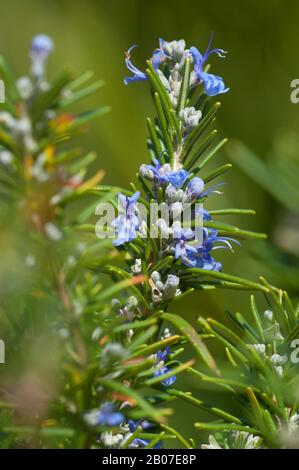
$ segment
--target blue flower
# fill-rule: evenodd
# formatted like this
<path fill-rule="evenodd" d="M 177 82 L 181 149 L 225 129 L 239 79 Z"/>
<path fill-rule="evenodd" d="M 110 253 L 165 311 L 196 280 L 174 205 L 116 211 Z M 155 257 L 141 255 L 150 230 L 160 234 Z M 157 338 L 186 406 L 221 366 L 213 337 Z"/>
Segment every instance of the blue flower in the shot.
<path fill-rule="evenodd" d="M 133 421 L 135 420 L 130 419 L 128 422 L 129 429 L 131 433 L 135 432 L 137 428 L 137 427 L 141 427 L 143 431 L 152 427 L 152 424 L 149 422 L 145 420 Z"/>
<path fill-rule="evenodd" d="M 38 34 L 40 35 L 37 35 L 32 38 L 31 47 L 31 53 L 35 55 L 40 56 L 46 57 L 47 56 L 52 52 L 53 48 L 53 43 L 52 39 L 48 36 L 43 34 Z"/>
<path fill-rule="evenodd" d="M 161 378 L 166 374 L 170 372 L 170 370 L 168 367 L 164 366 L 162 366 L 154 373 L 154 377 L 160 377 L 161 375 Z M 160 381 L 163 386 L 171 386 L 176 380 L 176 376 L 172 376 Z"/>
<path fill-rule="evenodd" d="M 125 54 L 126 58 L 125 57 L 125 62 L 128 69 L 130 71 L 133 73 L 133 76 L 127 77 L 123 80 L 126 85 L 132 82 L 137 81 L 142 81 L 147 80 L 147 75 L 132 64 L 131 59 L 131 52 L 135 47 L 139 47 L 136 45 L 132 45 L 129 49 Z"/>
<path fill-rule="evenodd" d="M 134 75 L 124 78 L 124 82 L 126 85 L 132 82 L 138 81 L 142 81 L 147 80 L 147 76 L 144 72 L 140 70 L 135 66 L 133 64 L 131 60 L 131 52 L 134 48 L 139 47 L 136 45 L 132 45 L 125 54 L 125 60 L 126 66 L 130 72 Z M 152 58 L 150 59 L 155 70 L 157 70 L 161 63 L 164 59 L 163 53 L 158 49 L 156 49 L 153 54 Z"/>
<path fill-rule="evenodd" d="M 178 228 L 177 226 L 173 227 L 174 247 L 175 259 L 181 259 L 185 264 L 190 265 L 189 258 L 190 254 L 192 250 L 196 253 L 196 248 L 193 248 L 188 242 L 194 239 L 194 233 L 192 229 L 188 229 L 186 230 L 182 229 L 179 224 Z"/>
<path fill-rule="evenodd" d="M 202 220 L 205 221 L 211 221 L 212 219 L 212 218 L 208 211 L 204 209 L 201 207 L 200 207 L 196 209 L 196 214 L 201 216 Z"/>
<path fill-rule="evenodd" d="M 128 421 L 129 429 L 131 433 L 134 433 L 139 426 L 143 429 L 141 430 L 146 430 L 152 427 L 152 424 L 147 421 L 143 420 L 135 421 L 131 419 L 131 420 Z M 144 439 L 139 438 L 135 438 L 131 443 L 128 448 L 142 448 L 146 447 L 149 443 L 149 441 Z M 159 442 L 152 448 L 157 449 L 161 448 L 161 443 Z"/>
<path fill-rule="evenodd" d="M 213 257 L 208 251 L 204 251 L 202 252 L 198 251 L 196 254 L 192 252 L 189 257 L 189 262 L 191 263 L 192 267 L 200 268 L 209 271 L 216 271 L 220 272 L 222 269 L 222 265 L 221 263 L 216 261 Z"/>
<path fill-rule="evenodd" d="M 153 67 L 156 71 L 163 62 L 165 59 L 165 57 L 163 53 L 160 49 L 156 49 L 153 53 L 151 60 Z"/>
<path fill-rule="evenodd" d="M 197 199 L 202 195 L 204 188 L 204 182 L 201 178 L 197 177 L 193 177 L 189 182 L 187 186 L 185 194 L 185 198 L 189 201 Z"/>
<path fill-rule="evenodd" d="M 150 179 L 153 179 L 160 184 L 169 183 L 175 188 L 177 189 L 183 186 L 183 185 L 189 176 L 189 172 L 182 168 L 176 171 L 172 170 L 169 164 L 162 165 L 157 159 L 153 159 L 153 165 L 142 165 L 140 168 L 140 174 Z"/>
<path fill-rule="evenodd" d="M 177 189 L 181 187 L 182 187 L 189 175 L 188 171 L 184 169 L 182 169 L 175 171 L 171 171 L 168 175 L 168 182 Z"/>
<path fill-rule="evenodd" d="M 111 224 L 115 229 L 117 237 L 113 242 L 114 246 L 119 246 L 127 242 L 129 242 L 135 239 L 137 235 L 136 231 L 140 228 L 140 222 L 137 215 L 137 210 L 136 203 L 140 195 L 140 192 L 136 192 L 130 197 L 119 193 L 118 197 L 119 203 L 119 210 L 120 214 Z"/>
<path fill-rule="evenodd" d="M 207 49 L 203 56 L 196 47 L 191 47 L 189 51 L 193 59 L 194 65 L 194 71 L 196 76 L 198 80 L 203 82 L 205 93 L 209 96 L 214 96 L 222 93 L 226 93 L 229 89 L 225 85 L 222 77 L 212 74 L 204 72 L 204 65 L 210 55 L 214 53 L 218 55 L 219 57 L 224 58 L 226 53 L 223 49 L 210 49 L 211 44 L 213 37 L 212 33 Z"/>
<path fill-rule="evenodd" d="M 222 267 L 221 263 L 215 261 L 210 252 L 213 250 L 221 248 L 227 248 L 233 251 L 230 241 L 240 244 L 235 240 L 227 237 L 219 237 L 217 230 L 212 230 L 209 232 L 207 228 L 203 228 L 203 237 L 202 244 L 193 239 L 191 243 L 187 243 L 186 235 L 183 234 L 180 239 L 177 239 L 175 243 L 175 258 L 180 258 L 185 265 L 199 268 L 211 271 L 221 271 Z M 219 245 L 215 246 L 215 243 L 222 243 Z"/>
<path fill-rule="evenodd" d="M 125 421 L 124 415 L 120 412 L 116 411 L 113 403 L 108 402 L 103 404 L 99 410 L 92 410 L 84 414 L 84 418 L 87 423 L 91 426 L 117 426 L 121 424 Z"/>
<path fill-rule="evenodd" d="M 99 425 L 117 426 L 124 422 L 124 417 L 122 413 L 114 411 L 114 405 L 111 403 L 106 403 L 101 407 L 98 422 Z"/>
<path fill-rule="evenodd" d="M 157 353 L 156 358 L 157 356 L 157 361 L 159 362 L 163 361 L 164 363 L 170 353 L 170 348 L 168 345 L 162 352 L 160 349 Z"/>

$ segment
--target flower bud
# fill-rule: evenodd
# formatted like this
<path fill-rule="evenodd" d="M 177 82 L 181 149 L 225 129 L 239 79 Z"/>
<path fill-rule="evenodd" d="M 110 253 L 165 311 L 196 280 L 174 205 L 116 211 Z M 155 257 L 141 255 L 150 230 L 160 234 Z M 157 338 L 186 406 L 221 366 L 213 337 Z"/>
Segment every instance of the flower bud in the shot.
<path fill-rule="evenodd" d="M 287 355 L 284 355 L 282 356 L 278 354 L 273 354 L 270 358 L 271 363 L 275 366 L 283 365 L 286 364 L 287 360 Z"/>
<path fill-rule="evenodd" d="M 35 55 L 36 56 L 41 56 L 45 57 L 49 55 L 52 51 L 54 46 L 52 39 L 48 36 L 43 34 L 39 34 L 39 35 L 34 36 L 31 43 L 31 53 Z"/>
<path fill-rule="evenodd" d="M 153 180 L 154 176 L 153 171 L 148 168 L 148 165 L 144 164 L 142 164 L 139 169 L 139 172 L 141 176 L 146 178 L 150 180 Z"/>
<path fill-rule="evenodd" d="M 260 354 L 264 354 L 266 350 L 266 348 L 265 344 L 261 343 L 262 344 L 252 344 L 251 346 Z"/>
<path fill-rule="evenodd" d="M 274 320 L 273 319 L 273 312 L 270 310 L 266 310 L 264 313 L 264 318 L 270 321 Z"/>
<path fill-rule="evenodd" d="M 171 275 L 168 275 L 166 282 L 164 286 L 164 296 L 162 296 L 166 299 L 169 299 L 175 296 L 179 283 L 180 282 L 179 277 L 178 277 L 175 275 L 169 274 Z"/>
<path fill-rule="evenodd" d="M 191 201 L 196 199 L 203 193 L 204 187 L 204 182 L 201 178 L 197 177 L 193 177 L 189 182 L 187 186 L 184 198 L 184 202 L 191 202 Z"/>
<path fill-rule="evenodd" d="M 199 124 L 199 120 L 200 120 L 202 116 L 202 112 L 199 110 L 197 110 L 193 107 L 187 107 L 180 111 L 180 112 L 179 116 L 184 126 L 187 133 L 189 132 Z"/>
<path fill-rule="evenodd" d="M 182 201 L 184 195 L 184 191 L 181 189 L 177 189 L 173 186 L 170 184 L 169 184 L 166 189 L 165 194 L 166 199 L 168 203 L 171 203 L 178 202 Z"/>

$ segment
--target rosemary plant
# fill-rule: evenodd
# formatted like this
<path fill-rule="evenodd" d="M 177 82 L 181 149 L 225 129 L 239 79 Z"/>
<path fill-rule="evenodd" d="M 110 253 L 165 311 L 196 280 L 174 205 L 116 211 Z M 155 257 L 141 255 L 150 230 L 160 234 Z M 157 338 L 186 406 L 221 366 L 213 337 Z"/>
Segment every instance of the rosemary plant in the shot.
<path fill-rule="evenodd" d="M 263 285 L 222 272 L 222 266 L 212 255 L 217 248 L 233 249 L 232 245 L 242 238 L 264 238 L 264 234 L 258 234 L 218 221 L 216 216 L 236 213 L 249 215 L 253 211 L 237 209 L 207 210 L 202 207 L 212 194 L 220 194 L 218 185 L 212 181 L 223 174 L 232 166 L 225 164 L 211 171 L 206 170 L 206 165 L 227 140 L 217 140 L 217 132 L 214 128 L 216 113 L 220 106 L 220 102 L 214 102 L 214 96 L 228 92 L 222 78 L 208 72 L 207 60 L 213 54 L 223 58 L 226 52 L 221 49 L 211 49 L 211 40 L 203 56 L 194 46 L 187 50 L 184 40 L 168 42 L 160 39 L 159 48 L 154 51 L 145 71 L 139 70 L 131 61 L 132 46 L 126 54 L 125 63 L 132 75 L 124 79 L 125 84 L 141 81 L 149 83 L 157 117 L 147 119 L 149 133 L 148 146 L 152 160 L 151 164 L 142 164 L 139 170 L 136 183 L 131 183 L 131 191 L 119 188 L 118 200 L 119 214 L 111 225 L 115 232 L 114 244 L 122 256 L 124 266 L 107 265 L 106 270 L 114 281 L 131 281 L 136 285 L 123 294 L 124 300 L 114 299 L 113 306 L 128 325 L 138 322 L 152 326 L 140 332 L 131 330 L 129 335 L 120 342 L 126 349 L 139 344 L 136 355 L 143 361 L 152 361 L 152 367 L 144 368 L 129 379 L 128 385 L 131 389 L 147 386 L 164 394 L 155 398 L 161 404 L 172 399 L 182 399 L 208 411 L 209 407 L 189 394 L 173 388 L 177 374 L 190 369 L 190 361 L 183 363 L 179 359 L 185 340 L 192 344 L 199 357 L 213 372 L 217 373 L 216 365 L 201 337 L 183 317 L 169 312 L 170 303 L 196 290 L 222 288 L 267 290 Z M 130 446 L 141 447 L 152 445 L 137 438 L 138 423 L 131 423 L 134 438 L 129 438 Z M 148 215 L 155 204 L 159 205 L 155 220 L 142 217 L 142 209 Z M 191 215 L 189 228 L 179 222 L 188 209 Z M 194 443 L 173 432 L 185 447 L 195 447 Z M 126 445 L 127 440 L 116 433 L 117 445 Z M 93 191 L 103 193 L 113 188 L 103 186 Z M 139 421 L 139 433 L 143 430 L 143 422 Z M 172 328 L 175 334 L 170 336 L 168 327 Z M 197 227 L 197 216 L 201 222 Z"/>
<path fill-rule="evenodd" d="M 253 214 L 252 210 L 206 208 L 205 204 L 221 193 L 222 180 L 213 182 L 232 167 L 228 162 L 210 171 L 208 164 L 227 139 L 218 140 L 215 122 L 220 103 L 214 98 L 229 91 L 223 79 L 209 72 L 208 59 L 213 55 L 224 58 L 226 54 L 223 49 L 211 49 L 212 37 L 204 54 L 195 47 L 186 48 L 184 40 L 168 42 L 162 39 L 143 70 L 139 70 L 131 61 L 132 46 L 126 54 L 125 63 L 131 74 L 124 83 L 143 81 L 149 86 L 155 107 L 155 117 L 147 119 L 151 162 L 142 164 L 129 190 L 101 184 L 104 172 L 96 169 L 96 155 L 73 146 L 74 140 L 88 122 L 106 112 L 108 107 L 77 113 L 75 104 L 101 88 L 101 80 L 88 84 L 93 75 L 89 72 L 75 78 L 66 70 L 52 80 L 47 79 L 46 65 L 53 48 L 53 41 L 47 35 L 33 37 L 30 53 L 31 68 L 28 75 L 16 80 L 4 59 L 0 59 L 0 71 L 5 83 L 6 99 L 0 109 L 0 157 L 1 225 L 8 238 L 16 233 L 22 242 L 13 244 L 16 260 L 5 272 L 7 285 L 14 278 L 14 287 L 4 293 L 0 308 L 1 335 L 5 341 L 7 366 L 1 376 L 0 424 L 0 447 L 121 448 L 199 447 L 199 443 L 168 425 L 172 400 L 180 400 L 217 417 L 217 421 L 195 423 L 196 429 L 212 431 L 207 448 L 291 447 L 297 439 L 298 405 L 296 395 L 298 309 L 294 309 L 286 293 L 271 286 L 263 279 L 255 282 L 225 273 L 215 254 L 217 248 L 232 250 L 243 238 L 260 239 L 266 236 L 218 221 L 219 217 L 231 214 Z M 253 290 L 263 294 L 269 304 L 262 316 L 251 296 L 252 321 L 239 314 L 228 316 L 235 322 L 232 329 L 212 319 L 199 318 L 198 331 L 180 315 L 171 313 L 171 304 L 196 290 L 217 288 Z M 177 375 L 188 372 L 202 386 L 222 387 L 224 397 L 229 393 L 237 403 L 233 411 L 215 403 L 206 403 L 197 397 L 176 387 Z M 114 231 L 114 240 L 95 235 L 94 212 L 98 203 L 112 202 L 115 207 L 117 194 L 119 214 L 105 228 L 105 236 Z M 205 343 L 224 345 L 226 360 L 217 364 Z M 195 352 L 189 360 L 182 359 L 185 347 L 190 344 Z M 153 206 L 157 209 L 155 218 L 149 218 Z"/>

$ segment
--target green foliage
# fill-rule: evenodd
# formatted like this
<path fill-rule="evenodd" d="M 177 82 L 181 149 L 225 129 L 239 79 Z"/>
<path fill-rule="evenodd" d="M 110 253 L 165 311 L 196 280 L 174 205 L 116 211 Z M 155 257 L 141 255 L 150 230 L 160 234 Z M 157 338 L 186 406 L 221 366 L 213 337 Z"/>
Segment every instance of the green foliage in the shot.
<path fill-rule="evenodd" d="M 219 387 L 228 398 L 227 406 L 233 407 L 238 417 L 228 417 L 221 421 L 211 421 L 207 423 L 195 423 L 195 427 L 200 430 L 223 431 L 225 436 L 229 430 L 249 433 L 259 439 L 259 445 L 269 448 L 296 447 L 298 440 L 298 399 L 297 395 L 298 385 L 298 339 L 298 309 L 294 308 L 286 292 L 282 291 L 271 286 L 263 279 L 261 281 L 269 291 L 264 295 L 268 306 L 262 314 L 256 305 L 255 297 L 251 295 L 251 317 L 247 319 L 240 313 L 232 314 L 227 312 L 228 317 L 233 326 L 229 327 L 211 318 L 205 319 L 201 317 L 198 320 L 204 331 L 214 337 L 215 341 L 221 345 L 228 359 L 220 365 L 221 377 L 215 377 L 191 368 L 188 371 L 202 383 L 212 387 Z"/>

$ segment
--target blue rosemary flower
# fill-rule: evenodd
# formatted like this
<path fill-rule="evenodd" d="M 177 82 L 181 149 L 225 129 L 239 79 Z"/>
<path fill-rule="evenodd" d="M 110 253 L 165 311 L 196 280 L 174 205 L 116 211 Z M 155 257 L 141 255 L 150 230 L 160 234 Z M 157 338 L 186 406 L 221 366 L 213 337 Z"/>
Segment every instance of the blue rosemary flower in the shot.
<path fill-rule="evenodd" d="M 154 372 L 154 377 L 162 377 L 170 372 L 170 370 L 166 365 L 165 367 L 164 363 L 167 359 L 170 353 L 170 349 L 168 346 L 164 351 L 159 350 L 156 355 L 156 365 L 160 365 L 159 369 Z M 176 376 L 172 376 L 160 381 L 163 386 L 171 386 L 176 380 Z"/>
<path fill-rule="evenodd" d="M 193 59 L 194 65 L 194 71 L 198 81 L 202 81 L 204 86 L 205 93 L 209 96 L 214 96 L 222 93 L 226 93 L 229 89 L 225 85 L 222 77 L 212 74 L 208 73 L 204 71 L 204 65 L 210 55 L 214 53 L 218 55 L 219 57 L 224 58 L 226 53 L 223 49 L 210 49 L 211 43 L 213 38 L 213 34 L 212 34 L 207 48 L 203 56 L 196 47 L 192 46 L 190 49 L 190 53 Z"/>
<path fill-rule="evenodd" d="M 131 60 L 131 52 L 134 48 L 139 47 L 136 45 L 132 45 L 125 54 L 125 62 L 126 66 L 130 72 L 134 75 L 124 78 L 124 82 L 126 85 L 132 82 L 138 81 L 142 81 L 147 80 L 147 75 L 136 67 L 137 66 L 134 66 Z M 164 58 L 162 52 L 158 49 L 156 49 L 153 54 L 152 58 L 150 59 L 155 70 L 157 70 Z"/>
<path fill-rule="evenodd" d="M 117 426 L 124 422 L 124 417 L 122 413 L 117 411 L 115 411 L 114 405 L 111 403 L 106 403 L 101 407 L 99 417 L 99 425 Z"/>
<path fill-rule="evenodd" d="M 189 175 L 188 171 L 182 168 L 178 170 L 172 170 L 170 165 L 168 164 L 161 165 L 161 164 L 157 159 L 153 159 L 153 165 L 149 165 L 143 164 L 140 168 L 140 174 L 145 177 L 151 180 L 155 180 L 157 183 L 161 184 L 166 183 L 170 183 L 173 187 L 177 189 L 183 186 Z"/>
<path fill-rule="evenodd" d="M 189 255 L 188 261 L 192 266 L 193 267 L 200 268 L 209 271 L 216 271 L 220 272 L 222 269 L 222 264 L 214 259 L 210 252 L 208 251 L 203 247 L 203 248 L 194 253 L 195 252 L 190 252 Z"/>
<path fill-rule="evenodd" d="M 165 59 L 165 57 L 163 53 L 160 49 L 156 49 L 153 53 L 153 55 L 151 59 L 152 64 L 155 70 L 158 70 L 159 66 L 162 64 Z"/>
<path fill-rule="evenodd" d="M 195 233 L 190 229 L 184 230 L 179 227 L 174 229 L 174 251 L 176 259 L 180 259 L 187 266 L 195 267 L 213 271 L 221 271 L 222 267 L 221 263 L 215 261 L 215 260 L 211 254 L 211 251 L 222 248 L 233 250 L 231 243 L 232 242 L 239 244 L 240 243 L 231 238 L 219 236 L 217 230 L 213 229 L 210 231 L 206 228 L 202 228 L 202 243 L 195 239 Z M 210 220 L 210 214 L 202 209 L 203 219 Z M 216 243 L 220 243 L 220 245 L 215 245 Z"/>
<path fill-rule="evenodd" d="M 84 418 L 87 423 L 92 426 L 117 426 L 121 424 L 125 421 L 124 415 L 121 412 L 115 411 L 115 407 L 113 403 L 108 402 L 103 404 L 99 410 L 93 410 L 87 413 L 85 413 Z"/>
<path fill-rule="evenodd" d="M 113 242 L 114 246 L 119 246 L 127 242 L 129 242 L 135 239 L 137 235 L 137 231 L 140 226 L 140 222 L 138 216 L 138 211 L 136 205 L 136 203 L 140 195 L 140 192 L 136 192 L 131 196 L 126 196 L 120 193 L 118 194 L 119 206 L 119 214 L 117 218 L 111 224 L 115 229 L 117 237 Z"/>
<path fill-rule="evenodd" d="M 146 430 L 152 427 L 152 424 L 147 421 L 143 420 L 135 421 L 131 419 L 128 422 L 129 429 L 131 433 L 133 433 L 137 430 L 138 426 L 142 428 L 142 430 Z M 139 438 L 135 438 L 129 445 L 129 448 L 142 448 L 146 447 L 149 443 L 149 441 L 144 439 Z M 159 442 L 152 448 L 157 449 L 161 448 L 161 443 Z"/>
<path fill-rule="evenodd" d="M 159 350 L 156 355 L 158 363 L 162 361 L 165 362 L 170 353 L 170 348 L 168 345 L 163 351 Z"/>
<path fill-rule="evenodd" d="M 173 227 L 174 247 L 175 259 L 181 259 L 184 264 L 190 265 L 189 258 L 192 252 L 196 253 L 196 249 L 192 245 L 187 242 L 194 240 L 194 234 L 193 230 L 189 228 L 189 229 L 185 230 L 180 227 Z"/>
<path fill-rule="evenodd" d="M 202 208 L 203 207 L 199 207 L 197 208 L 196 209 L 196 214 L 201 217 L 203 221 L 210 221 L 213 219 L 207 210 Z"/>
<path fill-rule="evenodd" d="M 162 366 L 154 373 L 154 377 L 162 377 L 170 372 L 170 369 L 166 366 Z M 176 380 L 176 376 L 172 376 L 160 381 L 163 386 L 171 386 Z"/>
<path fill-rule="evenodd" d="M 223 80 L 220 76 L 208 73 L 204 71 L 204 66 L 210 55 L 214 53 L 224 59 L 226 52 L 222 49 L 216 48 L 210 50 L 213 34 L 212 34 L 206 51 L 203 56 L 196 47 L 192 46 L 190 50 L 185 48 L 185 40 L 175 40 L 170 42 L 160 38 L 159 43 L 159 48 L 155 49 L 150 60 L 155 70 L 158 71 L 160 67 L 166 60 L 170 67 L 170 75 L 165 76 L 160 69 L 159 76 L 167 90 L 174 105 L 176 108 L 177 102 L 177 95 L 179 91 L 179 85 L 181 81 L 181 71 L 185 58 L 191 55 L 193 59 L 194 67 L 192 83 L 203 82 L 205 93 L 210 96 L 214 96 L 222 93 L 226 93 L 229 89 L 225 85 Z M 126 57 L 125 62 L 128 69 L 133 75 L 125 78 L 123 83 L 128 84 L 132 82 L 147 80 L 147 75 L 132 64 L 131 58 L 131 51 L 138 46 L 134 45 L 126 52 Z M 200 115 L 199 112 L 192 118 L 191 123 L 196 122 L 200 119 Z M 188 123 L 186 131 L 190 131 L 190 127 Z M 185 117 L 183 112 L 182 119 Z"/>
<path fill-rule="evenodd" d="M 168 175 L 167 182 L 168 182 L 177 189 L 182 187 L 189 175 L 188 171 L 184 169 L 180 169 L 176 171 L 171 171 Z"/>
<path fill-rule="evenodd" d="M 147 80 L 147 76 L 144 72 L 140 71 L 137 67 L 132 64 L 131 59 L 131 52 L 134 48 L 139 47 L 136 45 L 132 45 L 125 54 L 125 60 L 126 66 L 130 72 L 134 75 L 124 78 L 124 82 L 126 85 L 132 82 L 137 81 L 142 81 Z"/>

